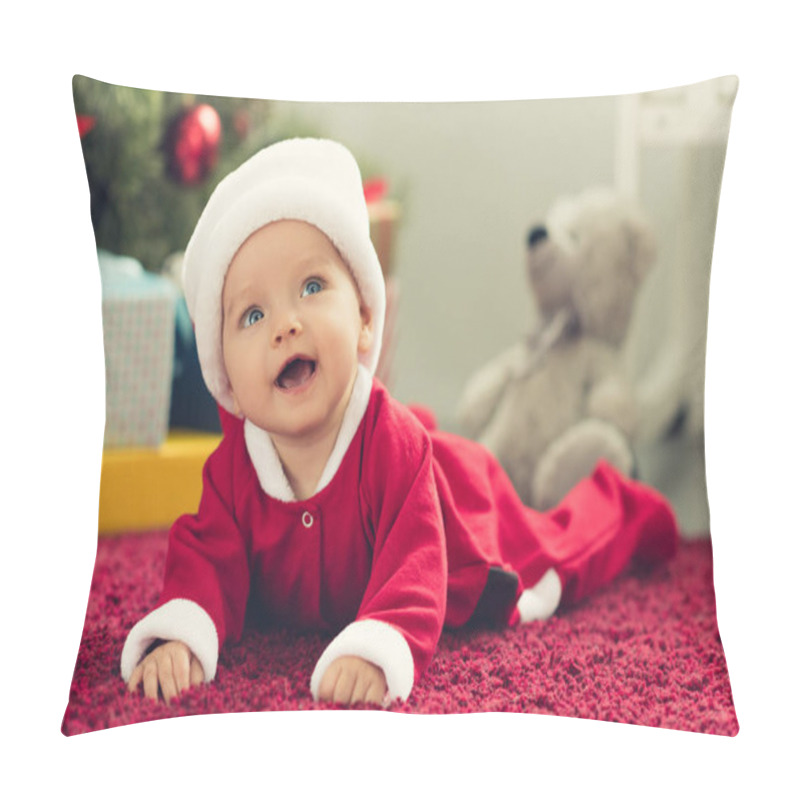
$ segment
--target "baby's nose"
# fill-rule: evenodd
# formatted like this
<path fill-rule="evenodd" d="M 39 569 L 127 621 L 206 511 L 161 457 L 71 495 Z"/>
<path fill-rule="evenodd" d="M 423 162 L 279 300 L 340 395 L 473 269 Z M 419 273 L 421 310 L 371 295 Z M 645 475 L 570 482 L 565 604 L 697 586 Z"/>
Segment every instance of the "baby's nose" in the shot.
<path fill-rule="evenodd" d="M 273 341 L 276 346 L 288 339 L 295 337 L 301 332 L 302 328 L 299 321 L 296 317 L 287 315 L 276 324 L 273 334 Z"/>

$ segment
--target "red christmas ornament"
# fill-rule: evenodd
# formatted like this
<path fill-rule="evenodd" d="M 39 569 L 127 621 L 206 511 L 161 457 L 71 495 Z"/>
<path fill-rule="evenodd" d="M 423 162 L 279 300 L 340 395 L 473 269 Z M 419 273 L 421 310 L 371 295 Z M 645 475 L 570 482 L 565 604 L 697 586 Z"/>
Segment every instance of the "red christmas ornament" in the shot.
<path fill-rule="evenodd" d="M 191 185 L 197 184 L 204 180 L 216 164 L 221 136 L 221 122 L 217 111 L 209 104 L 201 104 L 191 108 L 177 116 L 170 126 L 165 142 L 168 161 L 168 169 L 171 176 L 180 183 Z"/>
<path fill-rule="evenodd" d="M 363 183 L 363 187 L 365 198 L 367 204 L 379 202 L 384 199 L 388 191 L 388 180 L 382 177 L 378 177 L 367 180 Z"/>
<path fill-rule="evenodd" d="M 96 121 L 95 117 L 87 115 L 83 115 L 77 114 L 77 121 L 79 132 L 79 137 L 82 139 L 94 126 Z"/>

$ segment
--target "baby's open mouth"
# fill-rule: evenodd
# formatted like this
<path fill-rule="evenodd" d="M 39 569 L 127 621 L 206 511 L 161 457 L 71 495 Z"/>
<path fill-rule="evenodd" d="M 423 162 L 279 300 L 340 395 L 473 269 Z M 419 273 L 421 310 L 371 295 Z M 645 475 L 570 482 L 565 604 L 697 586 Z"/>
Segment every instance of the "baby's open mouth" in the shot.
<path fill-rule="evenodd" d="M 276 381 L 276 385 L 282 389 L 293 389 L 303 385 L 313 376 L 316 370 L 316 362 L 312 360 L 301 357 L 289 361 L 281 371 Z"/>

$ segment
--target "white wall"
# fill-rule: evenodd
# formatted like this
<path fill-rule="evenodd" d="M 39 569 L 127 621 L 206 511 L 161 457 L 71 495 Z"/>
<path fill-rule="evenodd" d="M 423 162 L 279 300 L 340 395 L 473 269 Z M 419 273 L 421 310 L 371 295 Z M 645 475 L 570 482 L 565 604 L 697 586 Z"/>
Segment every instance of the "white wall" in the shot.
<path fill-rule="evenodd" d="M 395 358 L 393 392 L 401 401 L 426 403 L 436 411 L 441 427 L 454 427 L 453 411 L 468 376 L 479 366 L 520 337 L 533 320 L 534 311 L 523 275 L 526 233 L 530 225 L 541 218 L 558 195 L 578 191 L 590 184 L 614 181 L 615 105 L 608 97 L 574 101 L 553 100 L 532 102 L 334 104 L 276 103 L 275 124 L 308 125 L 319 134 L 343 141 L 355 154 L 364 171 L 375 169 L 388 176 L 402 203 L 403 218 L 396 243 L 395 266 L 400 285 L 399 336 Z"/>
<path fill-rule="evenodd" d="M 618 136 L 627 137 L 620 104 L 613 96 L 567 100 L 507 101 L 460 103 L 275 103 L 274 123 L 288 132 L 312 133 L 340 140 L 354 152 L 364 172 L 385 174 L 403 210 L 395 248 L 395 269 L 400 288 L 398 331 L 391 387 L 397 399 L 431 406 L 444 429 L 458 430 L 453 413 L 466 381 L 475 370 L 524 334 L 536 317 L 524 275 L 525 241 L 529 226 L 542 219 L 557 197 L 594 185 L 622 183 Z M 709 529 L 703 444 L 703 392 L 709 273 L 725 146 L 669 141 L 641 143 L 634 166 L 639 201 L 654 225 L 659 245 L 656 267 L 644 285 L 632 323 L 627 352 L 631 373 L 645 393 L 648 439 L 639 445 L 640 476 L 670 497 L 687 532 Z M 684 396 L 690 398 L 690 423 L 679 440 L 660 441 L 660 435 Z M 675 95 L 665 91 L 663 98 L 649 96 L 650 112 L 662 98 L 668 113 L 675 107 Z M 665 379 L 669 359 L 678 360 L 679 384 Z M 686 340 L 671 351 L 665 345 L 677 336 Z"/>

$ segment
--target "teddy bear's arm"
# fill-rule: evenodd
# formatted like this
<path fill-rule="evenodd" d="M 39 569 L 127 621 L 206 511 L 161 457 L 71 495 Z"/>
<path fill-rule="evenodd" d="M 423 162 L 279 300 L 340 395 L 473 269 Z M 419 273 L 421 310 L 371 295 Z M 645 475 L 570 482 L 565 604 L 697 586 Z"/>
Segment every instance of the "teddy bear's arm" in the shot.
<path fill-rule="evenodd" d="M 603 420 L 612 423 L 624 434 L 628 437 L 633 437 L 637 424 L 637 414 L 636 405 L 632 390 L 629 384 L 619 376 L 609 376 L 592 388 L 587 404 L 587 416 Z"/>
<path fill-rule="evenodd" d="M 628 440 L 615 425 L 600 419 L 591 418 L 582 420 L 554 440 L 543 454 L 535 469 L 531 485 L 532 506 L 541 510 L 552 508 L 581 480 L 591 474 L 600 458 L 613 465 L 623 474 L 631 475 L 634 464 L 633 454 Z"/>
<path fill-rule="evenodd" d="M 587 350 L 588 362 L 588 383 L 586 388 L 585 403 L 583 417 L 603 420 L 614 425 L 627 437 L 633 437 L 637 423 L 637 409 L 633 386 L 625 374 L 618 352 L 604 345 L 595 342 L 591 350 Z"/>
<path fill-rule="evenodd" d="M 524 368 L 527 348 L 522 344 L 516 344 L 485 365 L 469 379 L 456 411 L 456 418 L 465 436 L 477 439 L 489 425 L 506 391 L 507 386 Z"/>

